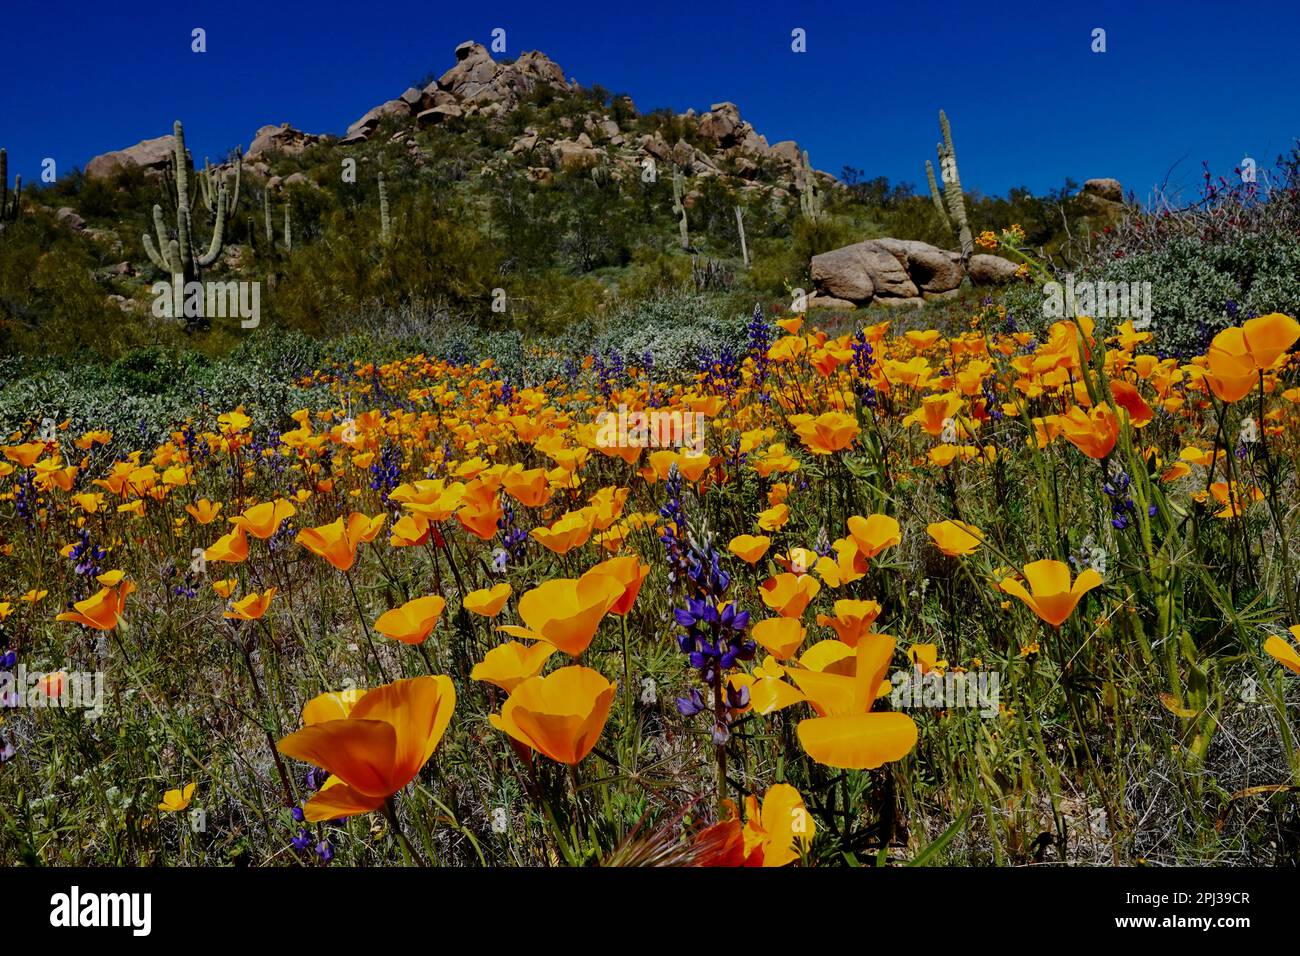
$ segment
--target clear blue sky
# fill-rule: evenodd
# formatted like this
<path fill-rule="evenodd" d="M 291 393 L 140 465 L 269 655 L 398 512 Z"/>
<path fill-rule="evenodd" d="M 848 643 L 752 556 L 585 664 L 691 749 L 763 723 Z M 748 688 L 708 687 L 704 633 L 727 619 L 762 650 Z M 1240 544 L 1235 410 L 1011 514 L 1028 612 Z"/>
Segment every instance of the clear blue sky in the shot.
<path fill-rule="evenodd" d="M 1110 2 L 802 3 L 642 3 L 625 0 L 472 4 L 403 0 L 246 0 L 106 3 L 10 0 L 0 12 L 0 144 L 9 148 L 10 170 L 35 179 L 42 157 L 56 157 L 61 174 L 98 153 L 167 133 L 174 118 L 184 120 L 189 145 L 200 161 L 250 141 L 258 126 L 286 121 L 310 132 L 342 132 L 351 121 L 427 73 L 449 69 L 455 44 L 469 38 L 487 43 L 495 26 L 507 30 L 508 55 L 540 48 L 581 82 L 632 94 L 639 108 L 706 109 L 713 102 L 730 99 L 768 140 L 796 139 L 809 150 L 815 166 L 838 174 L 844 164 L 922 185 L 924 160 L 934 155 L 939 107 L 952 118 L 962 177 L 967 187 L 998 195 L 1019 184 L 1041 192 L 1070 177 L 1116 176 L 1141 199 L 1180 160 L 1172 180 L 1190 199 L 1198 189 L 1201 160 L 1226 173 L 1246 154 L 1266 166 L 1300 134 L 1296 65 L 1300 4 Z M 208 53 L 190 53 L 190 30 L 207 29 Z M 1089 52 L 1093 27 L 1107 30 L 1107 53 Z M 807 53 L 791 52 L 791 29 L 807 30 Z"/>

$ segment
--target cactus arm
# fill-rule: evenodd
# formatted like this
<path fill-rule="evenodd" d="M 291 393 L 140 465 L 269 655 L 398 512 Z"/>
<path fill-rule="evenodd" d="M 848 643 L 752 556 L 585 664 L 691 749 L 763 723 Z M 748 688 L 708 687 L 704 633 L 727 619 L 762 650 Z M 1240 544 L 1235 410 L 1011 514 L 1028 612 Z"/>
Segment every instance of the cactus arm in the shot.
<path fill-rule="evenodd" d="M 21 175 L 16 175 L 11 197 L 8 186 L 8 172 L 7 153 L 5 149 L 0 148 L 0 229 L 6 223 L 16 221 L 19 216 L 21 207 L 22 179 Z"/>
<path fill-rule="evenodd" d="M 222 249 L 227 208 L 227 195 L 226 188 L 223 183 L 218 190 L 215 224 L 208 252 L 198 259 L 198 265 L 204 269 L 215 262 Z"/>
<path fill-rule="evenodd" d="M 190 195 L 189 186 L 189 174 L 188 153 L 185 145 L 183 125 L 178 119 L 174 122 L 173 145 L 173 165 L 176 184 L 178 209 L 192 210 L 194 197 Z"/>
<path fill-rule="evenodd" d="M 153 208 L 153 222 L 159 250 L 166 250 L 170 237 L 163 216 L 161 205 L 155 204 Z"/>
<path fill-rule="evenodd" d="M 932 162 L 928 159 L 925 164 L 927 180 L 932 201 L 941 221 L 946 228 L 951 228 L 951 223 L 944 205 L 943 199 L 937 185 Z"/>
<path fill-rule="evenodd" d="M 167 236 L 161 206 L 155 205 L 153 210 L 154 216 L 154 223 L 158 238 L 157 246 L 147 231 L 143 236 L 143 243 L 147 254 L 154 265 L 162 271 L 174 274 L 182 270 L 174 268 L 174 261 L 170 259 L 171 244 Z"/>
<path fill-rule="evenodd" d="M 155 246 L 153 239 L 146 231 L 142 236 L 143 245 L 148 256 L 153 265 L 161 271 L 170 272 L 168 266 Z"/>
<path fill-rule="evenodd" d="M 287 196 L 286 198 L 285 210 L 284 217 L 285 247 L 287 254 L 292 252 L 291 206 Z"/>
<path fill-rule="evenodd" d="M 740 205 L 736 205 L 734 209 L 744 266 L 747 270 L 749 267 L 749 257 L 743 220 L 743 213 Z"/>
<path fill-rule="evenodd" d="M 385 180 L 382 170 L 378 175 L 379 201 L 381 232 L 381 242 L 386 245 L 391 239 L 391 225 L 389 215 L 389 208 Z"/>
<path fill-rule="evenodd" d="M 199 183 L 204 204 L 209 211 L 213 211 L 214 199 L 212 185 L 213 177 L 208 159 L 205 156 L 205 163 L 202 172 L 196 171 L 196 177 Z"/>
<path fill-rule="evenodd" d="M 237 147 L 235 153 L 235 169 L 234 186 L 233 191 L 228 198 L 227 209 L 227 218 L 232 220 L 240 198 L 242 175 L 242 147 Z"/>
<path fill-rule="evenodd" d="M 821 205 L 816 188 L 815 177 L 810 162 L 808 153 L 805 149 L 802 154 L 802 171 L 800 179 L 800 208 L 807 219 L 814 221 L 820 217 Z"/>
<path fill-rule="evenodd" d="M 684 193 L 680 171 L 675 167 L 672 181 L 673 189 L 673 212 L 679 217 L 679 235 L 681 248 L 687 251 L 690 247 L 689 226 L 683 199 Z"/>
<path fill-rule="evenodd" d="M 949 122 L 944 111 L 940 110 L 939 116 L 943 139 L 944 150 L 941 155 L 950 174 L 944 176 L 945 184 L 944 192 L 952 219 L 958 231 L 963 262 L 968 261 L 973 252 L 973 239 L 967 218 L 965 202 Z"/>
<path fill-rule="evenodd" d="M 273 251 L 274 236 L 270 205 L 269 190 L 264 188 L 262 191 L 263 205 L 264 227 L 265 235 L 268 246 L 268 251 Z"/>
<path fill-rule="evenodd" d="M 178 210 L 178 218 L 177 241 L 179 252 L 179 260 L 183 267 L 188 279 L 192 273 L 192 264 L 194 260 L 194 252 L 191 237 L 191 222 L 189 209 L 181 206 Z"/>

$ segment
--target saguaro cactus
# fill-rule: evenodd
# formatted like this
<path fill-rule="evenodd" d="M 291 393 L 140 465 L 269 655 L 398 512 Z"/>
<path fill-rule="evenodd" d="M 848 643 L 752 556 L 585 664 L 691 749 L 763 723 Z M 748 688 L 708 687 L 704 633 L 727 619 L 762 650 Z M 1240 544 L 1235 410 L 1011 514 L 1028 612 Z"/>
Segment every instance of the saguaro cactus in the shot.
<path fill-rule="evenodd" d="M 271 211 L 270 190 L 265 188 L 262 191 L 262 197 L 264 228 L 268 254 L 275 254 L 275 234 Z M 283 246 L 286 254 L 292 253 L 292 233 L 291 208 L 289 199 L 286 194 L 284 209 L 284 235 Z"/>
<path fill-rule="evenodd" d="M 680 245 L 683 250 L 690 250 L 689 230 L 686 210 L 684 202 L 684 191 L 680 169 L 675 167 L 672 180 L 673 198 L 672 211 L 678 216 L 679 222 Z"/>
<path fill-rule="evenodd" d="M 816 221 L 820 216 L 822 208 L 821 199 L 817 191 L 815 175 L 811 166 L 808 153 L 805 149 L 802 154 L 802 164 L 798 180 L 800 204 L 801 211 L 805 217 L 811 221 Z"/>
<path fill-rule="evenodd" d="M 940 110 L 939 117 L 943 140 L 937 147 L 946 210 L 945 223 L 958 232 L 963 262 L 968 261 L 973 251 L 973 239 L 967 218 L 965 202 L 949 122 L 944 111 Z M 939 208 L 938 192 L 931 165 L 927 161 L 927 174 L 933 200 Z"/>
<path fill-rule="evenodd" d="M 266 237 L 266 252 L 272 256 L 276 250 L 276 226 L 270 217 L 270 189 L 262 189 L 261 194 L 261 219 Z M 294 222 L 289 204 L 289 195 L 285 194 L 285 241 L 283 245 L 286 255 L 294 250 Z"/>
<path fill-rule="evenodd" d="M 171 177 L 175 190 L 175 235 L 167 228 L 161 205 L 153 206 L 153 219 L 158 243 L 146 232 L 143 236 L 143 244 L 150 259 L 156 267 L 170 274 L 173 282 L 179 281 L 183 284 L 198 278 L 203 270 L 215 262 L 223 246 L 227 217 L 228 195 L 224 182 L 218 186 L 217 199 L 212 236 L 206 253 L 197 254 L 193 244 L 191 219 L 194 197 L 190 194 L 189 181 L 190 171 L 188 154 L 185 147 L 182 123 L 178 120 L 174 123 L 173 152 L 171 163 Z"/>
<path fill-rule="evenodd" d="M 205 206 L 210 212 L 215 214 L 218 201 L 220 187 L 228 182 L 229 176 L 220 179 L 205 158 L 204 168 L 198 177 Z M 229 195 L 226 210 L 226 222 L 228 226 L 233 221 L 240 196 L 242 175 L 242 147 L 238 147 L 235 154 L 234 186 Z"/>
<path fill-rule="evenodd" d="M 742 209 L 740 205 L 736 205 L 734 209 L 737 225 L 744 266 L 747 270 L 750 264 L 743 219 Z"/>
<path fill-rule="evenodd" d="M 262 190 L 263 204 L 264 228 L 268 251 L 274 252 L 274 232 L 271 215 L 270 202 L 270 190 L 265 188 Z"/>
<path fill-rule="evenodd" d="M 937 185 L 932 162 L 928 159 L 925 164 L 928 185 L 932 201 L 941 221 L 946 229 L 951 229 L 951 221 L 944 206 L 944 202 Z"/>
<path fill-rule="evenodd" d="M 379 203 L 381 234 L 381 244 L 388 245 L 392 238 L 391 224 L 385 178 L 381 169 L 378 174 Z"/>
<path fill-rule="evenodd" d="M 21 175 L 16 175 L 12 197 L 9 193 L 8 184 L 7 151 L 0 147 L 0 229 L 6 223 L 15 221 L 18 217 L 20 209 L 22 182 Z"/>

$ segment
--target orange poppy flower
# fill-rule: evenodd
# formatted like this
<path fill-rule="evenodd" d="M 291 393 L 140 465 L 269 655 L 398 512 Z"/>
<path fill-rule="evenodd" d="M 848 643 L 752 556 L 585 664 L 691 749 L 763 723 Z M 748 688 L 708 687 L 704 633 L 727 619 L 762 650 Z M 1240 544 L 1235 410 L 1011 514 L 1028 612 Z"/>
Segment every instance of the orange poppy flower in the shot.
<path fill-rule="evenodd" d="M 765 605 L 783 617 L 799 618 L 812 600 L 820 590 L 821 585 L 817 578 L 807 574 L 801 575 L 785 572 L 768 579 L 761 585 L 761 596 Z"/>
<path fill-rule="evenodd" d="M 1266 640 L 1263 646 L 1263 650 L 1288 669 L 1300 676 L 1300 653 L 1295 645 L 1291 644 L 1279 637 L 1271 635 Z M 1300 625 L 1292 625 L 1288 629 L 1295 641 L 1300 645 Z"/>
<path fill-rule="evenodd" d="M 712 464 L 712 457 L 703 452 L 688 449 L 684 451 L 675 453 L 675 462 L 683 479 L 692 483 L 697 482 Z"/>
<path fill-rule="evenodd" d="M 536 527 L 529 535 L 555 554 L 564 555 L 574 548 L 585 544 L 592 534 L 593 526 L 589 515 L 581 511 L 566 513 L 549 527 Z"/>
<path fill-rule="evenodd" d="M 820 671 L 798 667 L 789 674 L 820 716 L 803 720 L 797 725 L 797 735 L 806 753 L 819 764 L 843 769 L 872 769 L 901 758 L 911 751 L 917 740 L 917 726 L 910 716 L 895 712 L 871 713 L 871 707 L 877 698 L 893 653 L 895 642 L 889 635 L 864 635 L 850 656 L 839 656 L 836 663 Z M 814 649 L 839 642 L 821 642 Z"/>
<path fill-rule="evenodd" d="M 1130 383 L 1114 378 L 1110 383 L 1111 393 L 1116 403 L 1128 413 L 1130 424 L 1135 428 L 1141 428 L 1150 422 L 1154 416 L 1152 409 L 1142 396 L 1137 388 Z"/>
<path fill-rule="evenodd" d="M 580 579 L 552 579 L 525 593 L 519 601 L 519 614 L 527 626 L 503 625 L 497 629 L 513 636 L 545 641 L 571 656 L 579 656 L 589 646 L 604 616 L 624 594 L 624 587 L 619 581 L 607 575 L 586 575 Z"/>
<path fill-rule="evenodd" d="M 445 599 L 437 595 L 433 595 L 414 599 L 381 615 L 374 625 L 375 631 L 387 637 L 408 644 L 419 644 L 424 642 L 435 627 L 445 608 Z"/>
<path fill-rule="evenodd" d="M 40 442 L 32 442 L 14 446 L 0 446 L 0 452 L 7 458 L 24 468 L 32 466 L 45 450 L 45 444 Z"/>
<path fill-rule="evenodd" d="M 390 530 L 389 544 L 393 547 L 402 547 L 422 545 L 428 541 L 431 531 L 431 524 L 427 519 L 419 515 L 407 514 L 395 521 Z"/>
<path fill-rule="evenodd" d="M 910 646 L 907 650 L 907 655 L 910 662 L 924 674 L 936 670 L 941 672 L 947 668 L 947 660 L 938 660 L 938 651 L 937 646 L 931 643 L 919 643 Z"/>
<path fill-rule="evenodd" d="M 1077 406 L 1072 407 L 1059 421 L 1062 431 L 1068 441 L 1090 458 L 1099 459 L 1106 457 L 1114 448 L 1119 432 L 1119 422 L 1109 405 L 1100 404 L 1086 412 Z"/>
<path fill-rule="evenodd" d="M 901 530 L 898 521 L 891 516 L 873 513 L 865 518 L 858 516 L 851 516 L 847 522 L 848 530 L 861 555 L 868 559 L 875 557 L 887 548 L 898 545 L 901 541 Z"/>
<path fill-rule="evenodd" d="M 804 641 L 806 630 L 797 617 L 778 617 L 761 621 L 754 625 L 751 631 L 752 638 L 778 660 L 785 660 L 793 656 Z"/>
<path fill-rule="evenodd" d="M 1220 481 L 1210 484 L 1209 492 L 1218 503 L 1223 506 L 1220 511 L 1216 512 L 1215 517 L 1225 519 L 1238 517 L 1247 507 L 1264 499 L 1264 493 L 1257 487 L 1246 487 L 1237 482 L 1228 483 Z"/>
<path fill-rule="evenodd" d="M 457 519 L 466 530 L 483 540 L 489 540 L 497 534 L 499 520 L 503 517 L 504 513 L 499 504 L 498 497 L 494 494 L 489 496 L 476 498 L 466 503 L 456 514 Z"/>
<path fill-rule="evenodd" d="M 315 708 L 311 716 L 327 716 L 280 740 L 276 748 L 284 755 L 313 764 L 331 774 L 323 788 L 304 805 L 305 820 L 314 823 L 378 810 L 388 798 L 406 787 L 433 754 L 449 723 L 455 707 L 455 689 L 449 676 L 441 675 L 399 680 L 368 691 L 351 706 L 339 695 L 329 707 Z M 344 716 L 333 716 L 346 709 Z"/>
<path fill-rule="evenodd" d="M 1273 313 L 1247 320 L 1242 328 L 1245 345 L 1257 368 L 1263 371 L 1271 368 L 1282 354 L 1288 351 L 1300 337 L 1300 325 L 1295 319 L 1280 313 Z"/>
<path fill-rule="evenodd" d="M 834 602 L 834 617 L 818 614 L 816 620 L 819 625 L 833 627 L 841 642 L 850 647 L 855 647 L 862 636 L 867 633 L 882 611 L 881 605 L 877 601 L 864 600 L 842 599 Z"/>
<path fill-rule="evenodd" d="M 1072 583 L 1069 565 L 1049 558 L 1024 565 L 1023 574 L 1029 585 L 1029 589 L 1013 577 L 1004 578 L 998 585 L 1001 590 L 1018 598 L 1033 610 L 1043 621 L 1057 628 L 1069 617 L 1084 594 L 1102 584 L 1101 576 L 1092 568 L 1084 569 Z"/>
<path fill-rule="evenodd" d="M 197 502 L 186 506 L 185 510 L 201 525 L 209 524 L 218 516 L 223 507 L 222 503 L 214 503 L 205 497 Z"/>
<path fill-rule="evenodd" d="M 757 516 L 757 525 L 761 530 L 770 531 L 780 530 L 789 520 L 789 507 L 783 503 L 778 503 L 760 512 Z"/>
<path fill-rule="evenodd" d="M 241 526 L 236 528 L 220 538 L 211 546 L 205 550 L 204 555 L 206 561 L 217 562 L 240 563 L 247 559 L 249 552 L 248 542 L 245 530 Z"/>
<path fill-rule="evenodd" d="M 327 525 L 300 530 L 295 540 L 300 544 L 324 559 L 338 570 L 348 571 L 354 563 L 359 545 L 363 542 L 373 541 L 381 529 L 386 519 L 386 515 L 379 515 L 373 519 L 359 512 L 352 512 L 345 522 L 342 517 Z"/>
<path fill-rule="evenodd" d="M 843 412 L 830 411 L 815 417 L 805 414 L 789 416 L 790 423 L 807 449 L 816 455 L 827 455 L 851 446 L 859 433 L 860 429 L 856 419 L 852 416 Z"/>
<path fill-rule="evenodd" d="M 502 477 L 502 487 L 505 492 L 524 506 L 531 507 L 540 506 L 550 499 L 552 493 L 545 469 L 539 468 L 524 470 L 520 465 L 505 472 Z"/>
<path fill-rule="evenodd" d="M 983 533 L 975 526 L 961 521 L 947 520 L 942 522 L 931 523 L 927 527 L 927 532 L 941 552 L 951 557 L 959 557 L 969 555 L 977 549 L 983 540 Z"/>
<path fill-rule="evenodd" d="M 643 563 L 637 555 L 627 555 L 608 559 L 590 568 L 584 575 L 603 574 L 615 579 L 623 587 L 623 593 L 610 609 L 608 613 L 621 617 L 625 616 L 631 609 L 638 595 L 643 582 L 650 572 L 650 565 Z"/>
<path fill-rule="evenodd" d="M 502 707 L 501 714 L 489 714 L 490 724 L 519 742 L 561 763 L 578 764 L 596 744 L 606 723 L 617 686 L 594 670 L 577 665 L 560 668 L 546 677 L 532 677 L 518 684 Z"/>
<path fill-rule="evenodd" d="M 835 553 L 835 558 L 828 556 L 820 557 L 814 565 L 814 571 L 828 587 L 836 588 L 860 579 L 865 576 L 868 569 L 868 561 L 861 553 L 857 544 L 852 538 L 840 538 L 831 545 Z"/>
<path fill-rule="evenodd" d="M 744 866 L 781 867 L 799 859 L 802 851 L 810 847 L 816 831 L 815 823 L 801 796 L 792 785 L 780 783 L 769 788 L 763 796 L 761 804 L 756 796 L 750 794 L 746 799 L 746 822 L 742 833 Z"/>
<path fill-rule="evenodd" d="M 1218 333 L 1212 340 L 1205 357 L 1205 379 L 1213 393 L 1224 402 L 1233 403 L 1249 394 L 1258 380 L 1258 367 L 1249 350 L 1243 329 L 1239 327 L 1230 327 Z"/>
<path fill-rule="evenodd" d="M 511 584 L 502 582 L 489 589 L 481 589 L 473 591 L 464 596 L 462 604 L 465 609 L 473 613 L 489 618 L 495 618 L 501 611 L 512 592 Z"/>
<path fill-rule="evenodd" d="M 104 587 L 92 597 L 74 604 L 74 611 L 57 614 L 56 620 L 75 622 L 94 629 L 106 631 L 114 629 L 121 621 L 127 596 L 134 591 L 133 583 L 123 580 L 117 587 Z"/>
<path fill-rule="evenodd" d="M 197 785 L 192 782 L 181 788 L 170 789 L 165 792 L 162 799 L 157 808 L 162 811 L 174 813 L 183 811 L 188 808 L 191 802 Z"/>
<path fill-rule="evenodd" d="M 951 393 L 943 393 L 923 398 L 920 406 L 903 419 L 904 426 L 919 425 L 928 434 L 934 437 L 941 435 L 947 422 L 951 420 L 963 406 L 961 397 Z"/>
<path fill-rule="evenodd" d="M 242 528 L 255 537 L 263 540 L 268 539 L 276 533 L 283 521 L 296 514 L 296 509 L 288 500 L 278 499 L 277 500 L 256 505 L 246 510 L 240 515 L 229 520 L 235 525 Z"/>
<path fill-rule="evenodd" d="M 528 645 L 515 641 L 510 641 L 489 651 L 480 663 L 476 664 L 471 672 L 471 679 L 490 683 L 510 693 L 521 683 L 540 674 L 546 662 L 558 649 L 544 641 Z"/>
<path fill-rule="evenodd" d="M 233 603 L 230 609 L 223 613 L 223 618 L 249 621 L 258 620 L 264 616 L 277 590 L 275 587 L 271 587 L 261 594 L 254 592 Z"/>
<path fill-rule="evenodd" d="M 771 538 L 767 536 L 757 536 L 742 534 L 732 538 L 728 545 L 728 550 L 742 560 L 751 565 L 756 564 L 767 552 L 771 543 Z"/>

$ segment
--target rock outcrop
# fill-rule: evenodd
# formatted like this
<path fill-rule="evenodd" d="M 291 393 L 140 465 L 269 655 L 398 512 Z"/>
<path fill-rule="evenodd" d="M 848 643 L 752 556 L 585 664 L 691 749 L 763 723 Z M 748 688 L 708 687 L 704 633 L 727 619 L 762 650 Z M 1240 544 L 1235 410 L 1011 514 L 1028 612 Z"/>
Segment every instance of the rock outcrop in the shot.
<path fill-rule="evenodd" d="M 86 165 L 84 172 L 87 177 L 110 177 L 121 169 L 133 166 L 144 167 L 147 172 L 158 173 L 167 168 L 174 148 L 172 135 L 167 135 L 153 139 L 145 140 L 133 146 L 99 155 L 91 159 Z"/>
<path fill-rule="evenodd" d="M 558 135 L 544 136 L 531 127 L 511 145 L 511 154 L 550 155 L 552 169 L 576 171 L 606 166 L 616 174 L 639 173 L 644 161 L 652 158 L 656 164 L 677 166 L 685 175 L 699 177 L 732 176 L 742 189 L 772 188 L 774 196 L 785 199 L 801 174 L 802 152 L 796 142 L 785 141 L 772 146 L 742 117 L 736 103 L 720 101 L 700 116 L 690 109 L 680 117 L 696 125 L 699 135 L 698 146 L 681 139 L 670 144 L 657 132 L 636 137 L 609 114 L 594 108 L 582 116 L 560 118 Z M 396 98 L 374 107 L 350 126 L 340 143 L 350 146 L 369 140 L 386 120 L 396 118 L 422 128 L 447 125 L 466 117 L 501 117 L 516 109 L 524 100 L 547 88 L 558 94 L 573 92 L 575 83 L 566 79 L 563 69 L 539 51 L 526 52 L 512 62 L 497 62 L 482 44 L 468 40 L 455 48 L 456 64 L 423 89 L 409 88 Z M 620 115 L 635 114 L 635 105 L 625 96 L 615 105 Z M 817 172 L 820 185 L 828 189 L 840 186 L 835 177 Z"/>
<path fill-rule="evenodd" d="M 352 124 L 341 142 L 348 145 L 368 140 L 385 120 L 392 117 L 411 119 L 420 127 L 439 125 L 471 113 L 496 114 L 514 110 L 523 99 L 542 86 L 548 86 L 559 92 L 567 92 L 571 88 L 560 67 L 539 51 L 526 52 L 512 63 L 497 63 L 482 44 L 467 40 L 456 47 L 456 64 L 422 90 L 410 87 L 398 97 L 373 108 Z"/>
<path fill-rule="evenodd" d="M 1002 257 L 985 254 L 972 255 L 967 267 L 967 271 L 973 283 L 978 286 L 1007 284 L 1015 280 L 1019 272 L 1018 264 Z"/>
<path fill-rule="evenodd" d="M 997 256 L 974 255 L 964 269 L 959 253 L 941 249 L 920 241 L 884 238 L 867 240 L 814 256 L 810 262 L 814 289 L 808 306 L 837 308 L 872 303 L 901 306 L 918 305 L 928 300 L 946 297 L 956 292 L 967 276 L 974 285 L 1004 284 L 1017 278 L 1017 264 Z"/>
<path fill-rule="evenodd" d="M 1113 178 L 1094 178 L 1086 181 L 1082 190 L 1083 194 L 1092 196 L 1109 202 L 1122 203 L 1124 199 L 1123 188 L 1120 182 Z"/>
<path fill-rule="evenodd" d="M 279 125 L 265 125 L 258 130 L 245 156 L 249 161 L 269 152 L 278 152 L 287 155 L 298 155 L 310 146 L 320 141 L 320 137 L 297 130 L 286 122 Z"/>

